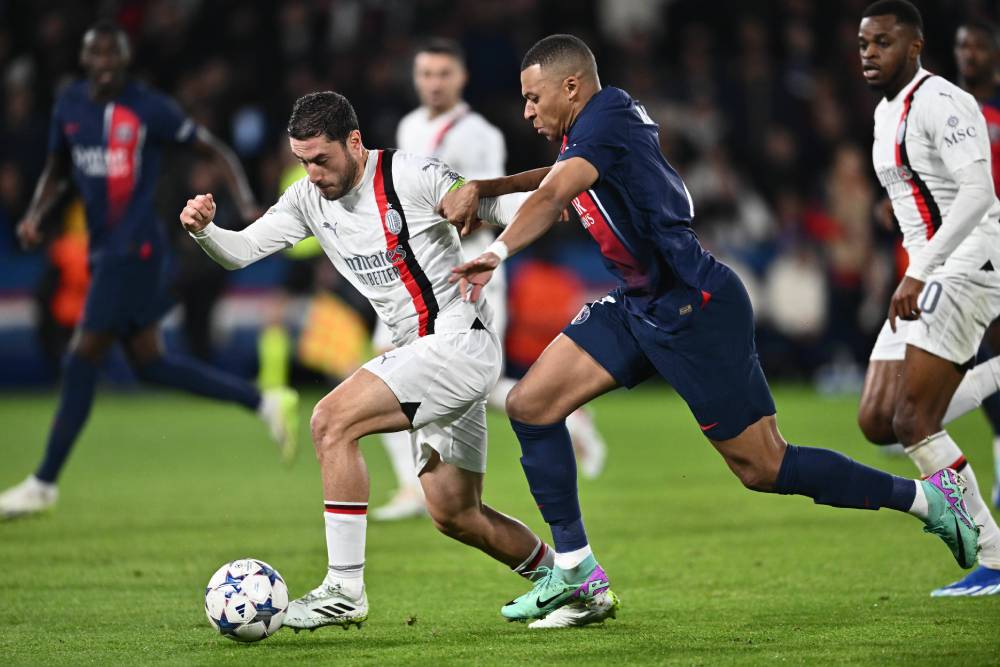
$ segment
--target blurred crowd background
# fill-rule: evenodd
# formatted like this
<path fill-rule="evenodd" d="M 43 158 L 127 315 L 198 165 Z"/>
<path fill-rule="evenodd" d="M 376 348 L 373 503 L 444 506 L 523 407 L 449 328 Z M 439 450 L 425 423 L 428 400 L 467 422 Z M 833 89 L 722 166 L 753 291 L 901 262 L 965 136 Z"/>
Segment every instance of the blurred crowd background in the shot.
<path fill-rule="evenodd" d="M 587 40 L 597 56 L 603 83 L 628 89 L 660 124 L 664 152 L 688 184 L 696 206 L 695 228 L 706 247 L 737 268 L 752 293 L 758 316 L 760 349 L 768 374 L 810 380 L 831 391 L 855 388 L 901 269 L 897 235 L 880 211 L 881 194 L 870 164 L 872 112 L 877 101 L 861 80 L 856 44 L 857 24 L 866 0 L 481 0 L 460 3 L 447 0 L 126 0 L 110 2 L 0 0 L 0 267 L 0 384 L 48 383 L 56 376 L 54 360 L 80 308 L 64 247 L 55 242 L 28 254 L 18 248 L 14 232 L 45 160 L 47 128 L 54 94 L 80 73 L 77 62 L 82 32 L 98 17 L 113 17 L 128 31 L 133 43 L 133 75 L 174 96 L 193 117 L 235 148 L 264 207 L 275 199 L 283 182 L 294 176 L 284 130 L 293 99 L 312 90 L 332 89 L 347 94 L 357 109 L 366 146 L 392 147 L 398 120 L 417 104 L 411 80 L 412 54 L 430 36 L 451 37 L 464 45 L 469 73 L 466 101 L 505 132 L 509 173 L 550 163 L 556 152 L 523 122 L 518 76 L 521 55 L 536 39 L 554 32 L 571 32 Z M 241 225 L 215 167 L 184 151 L 169 155 L 160 184 L 160 213 L 177 240 L 177 293 L 184 306 L 171 316 L 171 340 L 223 365 L 253 373 L 254 335 L 265 317 L 254 299 L 289 282 L 296 260 L 281 255 L 241 273 L 226 274 L 204 259 L 176 224 L 178 210 L 192 192 L 221 192 L 220 223 L 237 229 Z M 588 297 L 599 295 L 611 282 L 581 229 L 562 226 L 511 266 L 510 365 L 522 369 Z M 972 0 L 917 0 L 927 25 L 924 67 L 954 80 L 954 30 L 965 17 L 995 19 L 1000 3 Z M 372 317 L 326 267 L 314 266 L 299 287 L 338 295 L 367 328 Z M 71 199 L 50 223 L 69 237 L 79 228 L 80 208 Z M 362 346 L 321 336 L 317 344 L 364 355 Z M 350 370 L 351 359 L 339 360 L 324 375 Z M 299 312 L 300 327 L 309 316 L 309 298 Z"/>

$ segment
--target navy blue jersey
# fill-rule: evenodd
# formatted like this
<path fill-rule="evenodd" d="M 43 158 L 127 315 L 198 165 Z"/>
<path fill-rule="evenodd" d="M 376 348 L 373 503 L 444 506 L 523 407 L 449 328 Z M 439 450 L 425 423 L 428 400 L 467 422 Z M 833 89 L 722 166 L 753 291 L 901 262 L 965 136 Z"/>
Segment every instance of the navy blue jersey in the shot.
<path fill-rule="evenodd" d="M 594 166 L 600 175 L 592 188 L 576 197 L 572 203 L 584 226 L 600 247 L 606 266 L 620 281 L 624 304 L 629 311 L 660 328 L 675 329 L 724 278 L 725 270 L 700 244 L 691 226 L 694 215 L 694 206 L 683 181 L 666 160 L 660 149 L 658 128 L 643 108 L 623 90 L 610 87 L 601 90 L 588 101 L 565 137 L 559 160 L 581 157 Z"/>
<path fill-rule="evenodd" d="M 162 251 L 165 241 L 164 232 L 154 213 L 154 197 L 162 146 L 169 143 L 190 143 L 195 135 L 195 125 L 170 98 L 139 83 L 128 82 L 114 100 L 100 103 L 91 100 L 86 80 L 70 84 L 57 99 L 51 121 L 49 137 L 49 152 L 66 154 L 72 163 L 73 178 L 84 201 L 89 235 L 91 262 L 130 256 L 147 258 Z"/>

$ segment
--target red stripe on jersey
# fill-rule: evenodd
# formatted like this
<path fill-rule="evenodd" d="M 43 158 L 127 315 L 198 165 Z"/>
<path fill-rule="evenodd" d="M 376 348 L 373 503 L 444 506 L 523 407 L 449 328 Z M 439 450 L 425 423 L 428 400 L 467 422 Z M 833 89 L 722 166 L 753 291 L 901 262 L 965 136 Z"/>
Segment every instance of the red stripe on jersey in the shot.
<path fill-rule="evenodd" d="M 114 103 L 106 140 L 108 224 L 115 224 L 125 213 L 134 193 L 140 136 L 142 127 L 139 117 L 129 108 Z"/>
<path fill-rule="evenodd" d="M 429 333 L 430 313 L 422 290 L 406 262 L 405 252 L 399 252 L 400 242 L 398 235 L 390 230 L 386 222 L 386 218 L 390 208 L 386 191 L 383 173 L 383 158 L 385 151 L 379 150 L 374 178 L 374 193 L 386 241 L 387 255 L 399 272 L 404 285 L 411 297 L 418 316 L 418 335 L 422 337 Z"/>
<path fill-rule="evenodd" d="M 897 128 L 895 155 L 895 159 L 897 167 L 905 168 L 909 174 L 908 178 L 914 200 L 926 230 L 926 236 L 928 240 L 932 238 L 940 224 L 941 218 L 939 209 L 934 201 L 929 189 L 909 163 L 905 142 L 908 115 L 916 92 L 932 75 L 928 74 L 913 87 L 904 100 L 902 113 Z"/>
<path fill-rule="evenodd" d="M 571 202 L 579 216 L 584 227 L 598 244 L 602 254 L 617 265 L 621 271 L 627 286 L 634 287 L 645 285 L 647 281 L 645 276 L 639 267 L 639 262 L 625 245 L 588 191 L 583 191 Z"/>
<path fill-rule="evenodd" d="M 430 155 L 436 155 L 446 136 L 468 113 L 467 110 L 458 114 L 444 125 L 436 134 L 432 139 L 430 150 Z"/>

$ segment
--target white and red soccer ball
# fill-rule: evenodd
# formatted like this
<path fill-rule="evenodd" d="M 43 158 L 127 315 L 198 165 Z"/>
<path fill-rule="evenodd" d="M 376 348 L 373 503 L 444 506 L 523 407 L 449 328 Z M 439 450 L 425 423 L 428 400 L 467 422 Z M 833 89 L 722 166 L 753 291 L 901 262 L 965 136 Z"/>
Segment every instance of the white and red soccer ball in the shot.
<path fill-rule="evenodd" d="M 220 567 L 211 578 L 206 588 L 205 599 L 205 611 L 211 625 L 224 636 L 235 641 L 246 642 L 258 641 L 278 631 L 281 627 L 288 604 L 287 586 L 279 573 L 264 561 L 248 558 L 233 561 Z"/>

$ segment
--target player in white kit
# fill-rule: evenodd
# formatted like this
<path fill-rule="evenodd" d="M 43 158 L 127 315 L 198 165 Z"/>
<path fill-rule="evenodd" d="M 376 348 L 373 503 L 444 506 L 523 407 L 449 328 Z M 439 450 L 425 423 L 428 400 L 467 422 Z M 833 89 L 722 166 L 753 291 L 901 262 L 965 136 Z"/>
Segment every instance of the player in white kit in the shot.
<path fill-rule="evenodd" d="M 859 48 L 864 76 L 870 87 L 885 95 L 876 108 L 872 159 L 877 176 L 886 191 L 902 231 L 909 261 L 906 274 L 892 297 L 887 320 L 874 346 L 859 409 L 859 423 L 869 440 L 879 443 L 901 442 L 923 476 L 947 466 L 961 473 L 969 486 L 965 501 L 976 522 L 981 525 L 979 567 L 960 581 L 933 591 L 931 595 L 988 595 L 1000 593 L 1000 533 L 964 455 L 941 425 L 974 407 L 998 387 L 992 365 L 986 364 L 967 374 L 986 328 L 1000 313 L 1000 207 L 993 190 L 990 147 L 986 123 L 975 99 L 957 86 L 921 68 L 922 22 L 919 12 L 906 0 L 882 0 L 867 7 L 860 25 Z"/>
<path fill-rule="evenodd" d="M 485 398 L 497 380 L 503 363 L 500 342 L 491 329 L 489 308 L 464 300 L 458 288 L 447 283 L 451 267 L 462 260 L 457 231 L 434 211 L 441 197 L 465 180 L 438 160 L 392 151 L 368 150 L 363 146 L 354 110 L 343 95 L 328 92 L 308 94 L 296 102 L 289 123 L 290 146 L 308 175 L 291 186 L 265 215 L 239 233 L 212 225 L 215 209 L 211 194 L 189 200 L 179 219 L 210 257 L 229 269 L 240 268 L 314 235 L 335 268 L 367 298 L 391 332 L 394 349 L 370 361 L 317 403 L 311 419 L 312 435 L 323 478 L 328 570 L 322 585 L 289 605 L 284 624 L 297 629 L 357 625 L 367 619 L 368 606 L 363 577 L 369 480 L 366 466 L 357 440 L 368 434 L 418 429 L 424 434 L 414 455 L 429 512 L 439 530 L 490 555 L 526 577 L 552 562 L 551 550 L 523 524 L 481 503 L 482 485 L 486 464 Z M 500 223 L 510 219 L 523 197 L 493 199 L 479 210 L 482 219 Z"/>
<path fill-rule="evenodd" d="M 397 129 L 397 147 L 402 151 L 438 158 L 468 179 L 485 179 L 503 176 L 505 172 L 506 148 L 503 134 L 461 99 L 467 79 L 463 51 L 458 44 L 450 40 L 436 39 L 421 47 L 414 59 L 414 85 L 422 105 L 403 117 Z M 397 481 L 397 491 L 387 505 L 373 509 L 372 518 L 378 520 L 395 520 L 423 514 L 425 509 L 411 454 L 412 440 L 422 437 L 419 432 L 386 434 L 382 435 Z M 581 474 L 587 478 L 595 478 L 602 471 L 606 455 L 605 445 L 587 412 L 579 409 L 566 420 L 577 451 Z M 507 286 L 504 267 L 500 266 L 484 290 L 493 312 L 493 328 L 502 339 L 507 326 Z M 462 252 L 467 259 L 479 256 L 494 239 L 495 233 L 485 226 L 462 239 Z M 515 383 L 512 378 L 501 377 L 487 398 L 488 406 L 503 412 L 507 395 Z M 387 327 L 381 322 L 376 325 L 373 342 L 377 353 L 391 349 L 392 341 Z"/>

